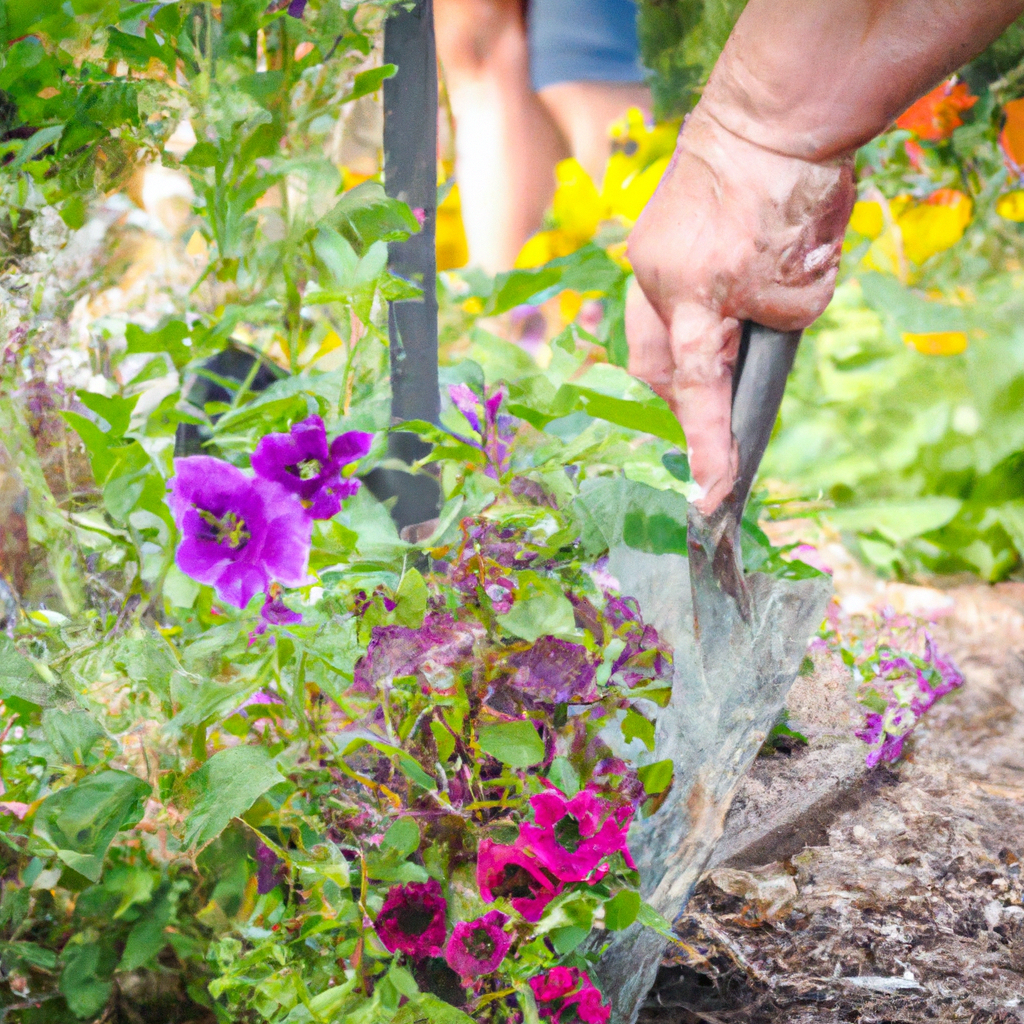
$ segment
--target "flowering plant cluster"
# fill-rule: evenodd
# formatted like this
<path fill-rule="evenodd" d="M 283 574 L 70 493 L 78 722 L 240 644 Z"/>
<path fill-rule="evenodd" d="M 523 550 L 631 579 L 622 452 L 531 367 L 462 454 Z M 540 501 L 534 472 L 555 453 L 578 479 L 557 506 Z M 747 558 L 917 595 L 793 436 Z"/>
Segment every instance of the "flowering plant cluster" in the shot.
<path fill-rule="evenodd" d="M 261 633 L 272 630 L 278 652 L 303 650 L 306 679 L 315 677 L 314 665 L 350 658 L 344 685 L 322 683 L 314 716 L 321 732 L 313 748 L 321 768 L 311 775 L 323 835 L 319 855 L 333 862 L 332 885 L 309 886 L 310 866 L 286 831 L 256 829 L 256 892 L 262 901 L 301 888 L 340 933 L 333 948 L 348 1004 L 400 1007 L 405 1000 L 438 1000 L 479 1020 L 605 1022 L 611 1013 L 592 974 L 602 943 L 587 936 L 643 921 L 663 929 L 664 923 L 639 900 L 639 877 L 627 843 L 631 822 L 654 809 L 671 782 L 670 765 L 653 763 L 655 713 L 671 693 L 672 654 L 603 568 L 582 558 L 571 517 L 539 480 L 513 477 L 510 446 L 514 421 L 502 411 L 504 388 L 482 396 L 460 384 L 449 395 L 470 430 L 447 434 L 483 480 L 507 484 L 420 559 L 395 575 L 355 568 L 309 575 L 312 521 L 346 517 L 341 505 L 359 486 L 347 473 L 369 449 L 372 435 L 349 431 L 328 443 L 323 421 L 315 416 L 259 440 L 251 459 L 254 476 L 205 455 L 178 460 L 168 499 L 180 532 L 177 566 L 236 609 L 263 592 Z M 225 972 L 214 987 L 240 1009 L 252 998 L 241 982 L 261 947 L 259 941 L 235 964 L 239 950 L 234 939 L 221 949 Z M 288 692 L 271 680 L 237 708 L 241 730 L 286 714 Z M 283 588 L 313 585 L 302 617 L 282 603 Z M 338 651 L 323 636 L 347 637 Z"/>
<path fill-rule="evenodd" d="M 866 762 L 869 767 L 896 762 L 903 754 L 905 745 L 922 718 L 939 700 L 963 686 L 964 678 L 952 659 L 941 651 L 923 621 L 888 609 L 866 621 L 851 622 L 833 601 L 821 635 L 812 643 L 812 649 L 823 650 L 841 659 L 853 672 L 857 699 L 866 709 L 865 722 L 855 735 L 868 746 Z"/>

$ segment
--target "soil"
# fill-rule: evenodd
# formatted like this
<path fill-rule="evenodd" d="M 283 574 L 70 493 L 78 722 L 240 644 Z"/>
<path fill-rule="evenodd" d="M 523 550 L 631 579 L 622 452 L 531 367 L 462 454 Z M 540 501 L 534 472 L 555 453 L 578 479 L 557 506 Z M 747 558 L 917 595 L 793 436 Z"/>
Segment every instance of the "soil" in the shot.
<path fill-rule="evenodd" d="M 958 663 L 966 678 L 964 688 L 928 713 L 902 762 L 862 774 L 851 799 L 836 802 L 831 816 L 800 850 L 771 860 L 716 868 L 704 879 L 677 928 L 682 944 L 669 952 L 642 1023 L 745 1022 L 752 1024 L 817 1024 L 827 1022 L 1024 1022 L 1024 583 L 922 587 L 881 583 L 861 572 L 844 553 L 831 545 L 826 556 L 834 559 L 837 594 L 846 608 L 893 606 L 934 619 L 933 634 Z"/>

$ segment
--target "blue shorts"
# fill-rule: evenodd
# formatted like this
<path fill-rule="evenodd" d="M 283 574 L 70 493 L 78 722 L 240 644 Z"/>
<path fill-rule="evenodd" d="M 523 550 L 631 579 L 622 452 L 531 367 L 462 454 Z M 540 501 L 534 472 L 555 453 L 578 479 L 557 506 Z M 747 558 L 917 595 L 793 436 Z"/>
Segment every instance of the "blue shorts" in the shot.
<path fill-rule="evenodd" d="M 637 12 L 634 0 L 529 0 L 528 17 L 531 81 L 535 91 L 556 83 L 585 81 L 641 83 L 646 80 L 646 72 L 640 62 L 636 23 Z"/>

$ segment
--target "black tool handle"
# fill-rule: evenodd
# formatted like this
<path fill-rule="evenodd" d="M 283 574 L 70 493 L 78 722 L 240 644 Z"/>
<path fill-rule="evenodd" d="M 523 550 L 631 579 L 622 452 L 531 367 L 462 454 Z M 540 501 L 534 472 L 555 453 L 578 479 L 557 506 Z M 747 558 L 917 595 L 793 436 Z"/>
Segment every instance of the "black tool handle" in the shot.
<path fill-rule="evenodd" d="M 741 513 L 774 427 L 790 370 L 793 364 L 802 331 L 779 332 L 747 320 L 744 324 L 738 361 L 734 372 L 732 418 L 732 431 L 739 448 L 739 469 L 733 492 L 735 503 Z"/>

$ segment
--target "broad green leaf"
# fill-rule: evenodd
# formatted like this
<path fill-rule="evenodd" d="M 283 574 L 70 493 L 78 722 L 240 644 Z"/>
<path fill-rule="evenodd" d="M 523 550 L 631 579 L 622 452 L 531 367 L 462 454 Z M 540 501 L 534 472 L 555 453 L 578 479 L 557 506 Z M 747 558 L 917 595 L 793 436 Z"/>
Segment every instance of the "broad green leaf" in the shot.
<path fill-rule="evenodd" d="M 654 795 L 664 792 L 671 784 L 674 772 L 673 762 L 669 760 L 662 760 L 638 769 L 638 775 L 648 795 Z"/>
<path fill-rule="evenodd" d="M 678 421 L 666 404 L 656 396 L 645 402 L 608 396 L 581 387 L 576 389 L 582 406 L 589 415 L 631 429 L 651 434 L 679 445 L 685 445 L 685 436 Z"/>
<path fill-rule="evenodd" d="M 384 81 L 394 76 L 397 72 L 397 66 L 393 64 L 384 64 L 384 65 L 361 72 L 355 76 L 351 92 L 347 94 L 342 102 L 349 102 L 374 93 L 382 86 Z"/>
<path fill-rule="evenodd" d="M 632 890 L 625 889 L 620 891 L 610 900 L 604 904 L 605 926 L 610 931 L 622 930 L 633 924 L 640 912 L 641 900 L 639 893 Z"/>
<path fill-rule="evenodd" d="M 653 553 L 686 553 L 686 527 L 688 503 L 684 497 L 675 491 L 660 490 L 624 477 L 598 479 L 585 482 L 573 504 L 573 510 L 579 522 L 581 538 L 588 553 L 596 556 L 604 551 L 622 544 Z"/>
<path fill-rule="evenodd" d="M 100 963 L 103 950 L 98 942 L 88 940 L 84 934 L 80 933 L 72 938 L 62 951 L 61 960 L 64 966 L 59 981 L 59 988 L 73 1014 L 79 1018 L 92 1018 L 101 1011 L 108 1001 L 112 987 L 110 982 L 100 978 Z"/>
<path fill-rule="evenodd" d="M 575 629 L 575 618 L 573 609 L 560 583 L 533 572 L 521 572 L 519 576 L 515 600 L 510 612 L 495 617 L 502 628 L 523 639 L 534 642 L 542 636 L 573 634 Z"/>
<path fill-rule="evenodd" d="M 548 774 L 548 778 L 561 792 L 570 797 L 576 795 L 580 788 L 580 781 L 578 773 L 569 760 L 563 757 L 555 757 L 552 762 Z"/>
<path fill-rule="evenodd" d="M 396 593 L 397 604 L 395 611 L 396 621 L 401 625 L 413 628 L 418 628 L 422 625 L 427 605 L 428 593 L 425 581 L 416 568 L 407 570 Z"/>
<path fill-rule="evenodd" d="M 62 861 L 94 882 L 99 880 L 103 867 L 103 856 L 118 830 L 141 819 L 151 788 L 145 781 L 130 773 L 114 770 L 105 770 L 61 789 L 47 797 L 40 806 L 34 819 L 34 831 L 53 845 Z"/>
<path fill-rule="evenodd" d="M 403 817 L 390 826 L 383 838 L 383 844 L 393 850 L 401 857 L 407 857 L 418 848 L 421 836 L 419 827 L 414 819 L 410 817 Z"/>
<path fill-rule="evenodd" d="M 51 708 L 43 712 L 42 721 L 43 732 L 62 763 L 70 765 L 83 765 L 88 763 L 89 755 L 94 745 L 105 736 L 103 729 L 91 714 L 81 709 L 67 711 Z"/>
<path fill-rule="evenodd" d="M 478 742 L 481 749 L 495 757 L 499 761 L 513 768 L 524 769 L 539 763 L 544 759 L 544 744 L 532 723 L 528 721 L 523 720 L 483 726 L 478 732 Z"/>
<path fill-rule="evenodd" d="M 233 818 L 245 814 L 258 798 L 283 779 L 268 751 L 260 746 L 240 745 L 219 751 L 188 778 L 188 787 L 197 797 L 186 823 L 184 840 L 187 847 L 204 846 L 220 835 Z"/>
<path fill-rule="evenodd" d="M 474 1024 L 473 1019 L 464 1012 L 432 995 L 423 993 L 406 1003 L 392 1019 L 391 1024 Z"/>
<path fill-rule="evenodd" d="M 637 739 L 641 740 L 649 751 L 653 752 L 655 737 L 655 725 L 645 717 L 631 707 L 627 712 L 621 726 L 622 733 L 627 742 Z"/>
<path fill-rule="evenodd" d="M 181 320 L 170 320 L 161 327 L 152 331 L 146 331 L 135 324 L 127 324 L 126 329 L 126 337 L 127 351 L 132 354 L 143 353 L 167 353 L 176 368 L 180 368 L 190 361 L 195 355 L 190 343 L 185 344 L 190 334 L 188 326 Z"/>
<path fill-rule="evenodd" d="M 821 515 L 836 529 L 867 533 L 878 530 L 899 543 L 939 528 L 950 522 L 960 509 L 962 503 L 955 498 L 935 496 L 903 502 L 881 502 L 851 507 L 843 507 L 829 510 Z"/>

